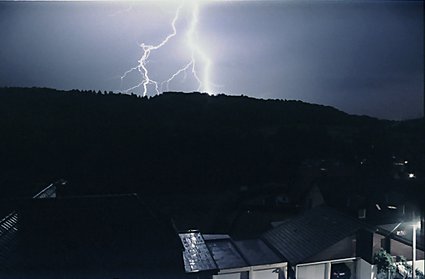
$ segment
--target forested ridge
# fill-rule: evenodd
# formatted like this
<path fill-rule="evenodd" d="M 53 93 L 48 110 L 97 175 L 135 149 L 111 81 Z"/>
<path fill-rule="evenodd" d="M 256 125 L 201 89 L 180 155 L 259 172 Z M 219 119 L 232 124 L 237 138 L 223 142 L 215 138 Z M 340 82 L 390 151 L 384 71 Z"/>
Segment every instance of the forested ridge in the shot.
<path fill-rule="evenodd" d="M 150 98 L 133 95 L 88 91 L 62 91 L 44 88 L 0 88 L 0 145 L 1 171 L 0 184 L 2 197 L 16 197 L 29 196 L 45 185 L 60 178 L 68 180 L 74 193 L 181 193 L 186 192 L 213 193 L 243 186 L 257 187 L 269 183 L 290 183 L 298 178 L 300 165 L 307 160 L 336 160 L 347 166 L 357 166 L 359 161 L 367 158 L 368 166 L 362 173 L 369 176 L 385 176 L 391 171 L 392 155 L 402 156 L 416 164 L 418 170 L 423 170 L 424 139 L 423 134 L 423 119 L 400 122 L 374 119 L 370 117 L 350 115 L 331 107 L 290 100 L 263 100 L 242 96 L 210 95 L 198 93 L 165 93 Z"/>

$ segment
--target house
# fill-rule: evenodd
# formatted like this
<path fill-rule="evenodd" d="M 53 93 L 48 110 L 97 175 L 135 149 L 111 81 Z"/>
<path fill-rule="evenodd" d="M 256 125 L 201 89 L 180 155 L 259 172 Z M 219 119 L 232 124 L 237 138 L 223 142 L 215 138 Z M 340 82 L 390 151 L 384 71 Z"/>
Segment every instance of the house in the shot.
<path fill-rule="evenodd" d="M 2 204 L 4 208 L 1 208 L 7 212 L 1 220 L 0 218 L 0 263 L 3 263 L 7 261 L 9 257 L 11 252 L 16 248 L 16 242 L 18 231 L 19 216 L 17 211 L 11 211 L 11 208 L 7 209 L 7 203 L 3 202 Z M 66 180 L 59 180 L 58 182 L 52 183 L 36 194 L 31 198 L 35 199 L 56 198 L 58 190 L 58 186 L 62 188 L 66 184 Z"/>
<path fill-rule="evenodd" d="M 1 233 L 0 238 L 0 244 L 8 250 L 1 250 L 0 273 L 1 278 L 118 278 L 186 278 L 181 257 L 182 246 L 171 223 L 148 208 L 137 194 L 122 195 L 59 197 L 54 195 L 41 199 L 29 199 L 16 202 L 16 207 L 14 211 L 13 228 L 7 234 Z"/>
<path fill-rule="evenodd" d="M 424 202 L 423 195 L 418 195 L 421 191 L 423 187 L 424 181 L 419 179 L 408 181 L 404 181 L 392 179 L 348 179 L 345 177 L 323 177 L 307 185 L 298 188 L 300 197 L 299 204 L 304 208 L 308 210 L 318 206 L 325 205 L 347 212 L 372 225 L 380 226 L 379 225 L 403 222 L 405 220 L 412 217 L 413 213 L 423 211 Z"/>
<path fill-rule="evenodd" d="M 265 278 L 330 279 L 336 278 L 355 279 L 376 278 L 377 272 L 373 260 L 373 255 L 383 247 L 394 256 L 404 256 L 408 261 L 412 261 L 412 241 L 394 233 L 386 228 L 371 226 L 331 208 L 320 206 L 280 223 L 274 223 L 275 227 L 255 239 L 243 240 L 234 240 L 228 235 L 203 235 L 197 231 L 180 234 L 181 241 L 193 237 L 203 244 L 203 249 L 190 250 L 189 246 L 185 244 L 185 263 L 197 262 L 193 259 L 208 259 L 211 264 L 208 268 L 197 268 L 191 269 L 186 263 L 186 273 L 210 271 L 209 278 Z M 418 244 L 416 252 L 416 266 L 423 270 L 424 258 L 424 248 L 422 244 Z M 249 252 L 261 261 L 250 261 L 250 256 Z"/>
<path fill-rule="evenodd" d="M 287 278 L 287 266 L 286 261 L 277 254 L 264 242 L 260 239 L 242 240 L 233 240 L 230 236 L 219 234 L 213 235 L 203 234 L 198 231 L 186 231 L 188 232 L 178 233 L 185 249 L 183 253 L 184 263 L 186 273 L 195 274 L 202 278 L 226 279 L 255 278 L 274 279 L 283 278 Z"/>
<path fill-rule="evenodd" d="M 341 270 L 345 270 L 352 275 L 345 278 L 374 278 L 373 255 L 382 247 L 395 256 L 403 256 L 408 260 L 412 260 L 412 241 L 396 235 L 386 229 L 368 225 L 356 219 L 328 207 L 317 207 L 298 216 L 283 222 L 263 235 L 262 239 L 279 252 L 280 256 L 286 259 L 288 263 L 295 271 L 297 279 L 326 279 L 335 278 L 330 274 L 337 273 Z M 423 245 L 418 245 L 417 254 L 418 265 L 422 265 L 423 270 L 424 250 Z"/>

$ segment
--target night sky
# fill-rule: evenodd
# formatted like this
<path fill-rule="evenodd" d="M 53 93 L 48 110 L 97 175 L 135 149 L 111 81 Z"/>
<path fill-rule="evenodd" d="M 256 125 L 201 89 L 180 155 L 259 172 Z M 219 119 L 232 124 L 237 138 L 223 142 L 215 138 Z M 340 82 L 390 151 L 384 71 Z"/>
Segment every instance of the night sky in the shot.
<path fill-rule="evenodd" d="M 293 99 L 333 106 L 346 112 L 396 120 L 422 117 L 424 104 L 424 14 L 422 1 L 217 1 L 199 3 L 199 20 L 191 38 L 210 60 L 209 83 L 199 90 L 232 95 L 244 95 L 267 99 Z M 172 32 L 171 22 L 179 5 L 179 1 L 160 2 L 156 1 L 110 2 L 6 2 L 0 2 L 0 86 L 48 87 L 60 89 L 84 89 L 114 91 L 124 91 L 142 82 L 142 76 L 134 71 L 121 81 L 121 75 L 136 65 L 143 54 L 140 43 L 157 45 Z M 163 47 L 151 52 L 146 64 L 151 78 L 162 82 L 190 61 L 191 55 L 187 33 L 189 29 L 193 2 L 187 1 L 181 9 L 176 25 L 177 34 Z M 190 69 L 175 78 L 168 86 L 171 91 L 193 92 L 199 88 L 197 82 Z M 204 68 L 207 61 L 198 55 L 196 59 L 197 72 L 201 80 L 205 80 Z M 155 94 L 154 86 L 148 85 L 148 96 Z M 131 91 L 142 95 L 142 88 L 138 87 Z"/>

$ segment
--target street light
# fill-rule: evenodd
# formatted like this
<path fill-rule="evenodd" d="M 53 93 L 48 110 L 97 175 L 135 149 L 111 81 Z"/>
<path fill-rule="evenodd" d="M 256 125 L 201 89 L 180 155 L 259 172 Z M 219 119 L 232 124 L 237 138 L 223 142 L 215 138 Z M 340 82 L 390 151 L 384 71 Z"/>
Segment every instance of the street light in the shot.
<path fill-rule="evenodd" d="M 416 262 L 416 229 L 421 229 L 421 222 L 419 221 L 417 222 L 416 222 L 412 225 L 413 227 L 413 242 L 412 249 L 413 247 L 412 256 L 412 278 L 415 279 L 416 279 L 415 260 Z"/>

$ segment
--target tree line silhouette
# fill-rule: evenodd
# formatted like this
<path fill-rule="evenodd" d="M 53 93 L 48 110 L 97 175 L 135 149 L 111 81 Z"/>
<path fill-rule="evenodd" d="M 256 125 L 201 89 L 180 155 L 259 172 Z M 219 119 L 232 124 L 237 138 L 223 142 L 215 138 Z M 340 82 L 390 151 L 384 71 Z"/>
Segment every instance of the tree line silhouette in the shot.
<path fill-rule="evenodd" d="M 16 197 L 29 196 L 45 185 L 60 178 L 69 180 L 72 194 L 91 193 L 119 193 L 134 192 L 155 194 L 168 193 L 216 193 L 243 186 L 255 186 L 271 183 L 289 183 L 297 178 L 300 164 L 307 159 L 333 159 L 347 165 L 356 165 L 360 159 L 367 158 L 369 166 L 364 175 L 386 175 L 391 170 L 391 155 L 402 154 L 423 169 L 423 119 L 401 122 L 375 119 L 370 117 L 350 115 L 331 107 L 290 100 L 263 100 L 242 96 L 210 95 L 199 93 L 184 93 L 170 92 L 149 98 L 133 95 L 79 90 L 63 91 L 45 88 L 0 88 L 0 150 L 1 166 L 0 189 L 2 197 Z"/>

